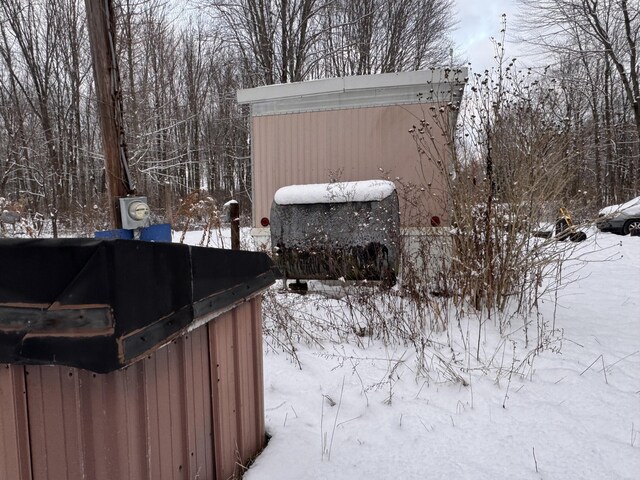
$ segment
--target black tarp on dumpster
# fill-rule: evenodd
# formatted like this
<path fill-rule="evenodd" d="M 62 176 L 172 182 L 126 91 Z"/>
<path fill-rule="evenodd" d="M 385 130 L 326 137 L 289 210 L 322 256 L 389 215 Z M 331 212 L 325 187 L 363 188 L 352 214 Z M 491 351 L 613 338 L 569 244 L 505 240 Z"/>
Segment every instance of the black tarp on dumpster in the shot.
<path fill-rule="evenodd" d="M 175 244 L 120 240 L 73 239 L 12 239 L 0 241 L 0 363 L 69 365 L 103 373 L 123 367 L 184 331 L 196 320 L 208 320 L 273 283 L 275 279 L 270 259 L 263 253 L 214 249 Z"/>

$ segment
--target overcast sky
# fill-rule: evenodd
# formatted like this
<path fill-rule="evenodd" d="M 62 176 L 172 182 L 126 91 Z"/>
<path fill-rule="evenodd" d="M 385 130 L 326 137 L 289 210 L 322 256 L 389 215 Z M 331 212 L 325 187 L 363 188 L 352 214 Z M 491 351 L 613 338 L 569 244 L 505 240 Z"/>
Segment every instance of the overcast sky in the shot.
<path fill-rule="evenodd" d="M 461 56 L 465 57 L 470 62 L 474 71 L 480 72 L 495 65 L 495 50 L 490 38 L 493 36 L 499 38 L 501 27 L 501 16 L 504 12 L 507 16 L 507 32 L 513 33 L 515 29 L 516 13 L 518 9 L 515 0 L 455 0 L 459 22 L 457 29 L 454 33 L 454 37 L 458 45 Z M 518 57 L 522 47 L 507 41 L 507 48 L 506 53 L 508 57 Z"/>

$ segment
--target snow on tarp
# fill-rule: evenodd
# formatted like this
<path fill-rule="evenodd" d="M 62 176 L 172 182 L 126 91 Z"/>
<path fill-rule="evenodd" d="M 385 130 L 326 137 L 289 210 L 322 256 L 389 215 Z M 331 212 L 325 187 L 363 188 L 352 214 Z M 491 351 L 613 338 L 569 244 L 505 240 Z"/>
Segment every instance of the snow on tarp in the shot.
<path fill-rule="evenodd" d="M 276 191 L 274 198 L 275 203 L 279 205 L 336 203 L 357 202 L 380 201 L 390 196 L 395 190 L 395 186 L 392 181 L 378 180 L 342 182 L 319 184 L 295 185 L 283 187 Z"/>

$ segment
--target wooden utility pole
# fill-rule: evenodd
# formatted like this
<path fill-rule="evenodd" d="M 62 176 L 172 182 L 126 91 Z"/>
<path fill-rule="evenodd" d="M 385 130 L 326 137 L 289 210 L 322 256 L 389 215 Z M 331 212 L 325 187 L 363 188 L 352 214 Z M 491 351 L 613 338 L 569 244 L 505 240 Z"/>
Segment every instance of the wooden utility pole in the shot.
<path fill-rule="evenodd" d="M 239 203 L 236 201 L 232 201 L 229 206 L 230 225 L 231 235 L 231 249 L 236 250 L 240 250 L 240 220 L 239 218 L 240 214 Z"/>
<path fill-rule="evenodd" d="M 112 0 L 85 0 L 86 12 L 97 98 L 98 115 L 102 133 L 107 189 L 110 207 L 112 224 L 113 228 L 121 228 L 121 221 L 118 197 L 135 194 L 129 171 L 122 112 L 122 101 L 119 72 L 115 48 L 115 21 Z"/>

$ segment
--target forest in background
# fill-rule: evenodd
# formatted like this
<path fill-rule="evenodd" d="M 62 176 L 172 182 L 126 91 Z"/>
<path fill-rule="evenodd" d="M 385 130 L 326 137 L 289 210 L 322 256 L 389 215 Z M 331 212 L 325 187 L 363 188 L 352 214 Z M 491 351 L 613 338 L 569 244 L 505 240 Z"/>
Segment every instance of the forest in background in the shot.
<path fill-rule="evenodd" d="M 147 195 L 154 212 L 165 219 L 178 210 L 180 200 L 199 188 L 220 204 L 234 196 L 247 214 L 250 210 L 251 173 L 248 110 L 236 104 L 236 89 L 329 77 L 414 70 L 463 63 L 452 38 L 456 14 L 454 0 L 192 0 L 184 3 L 155 0 L 116 0 L 117 48 L 123 96 L 125 128 L 131 169 L 138 192 Z M 498 196 L 513 180 L 514 165 L 556 162 L 562 168 L 549 168 L 548 175 L 567 179 L 566 203 L 591 201 L 597 205 L 622 202 L 638 193 L 640 126 L 638 47 L 640 16 L 637 0 L 550 0 L 536 1 L 520 0 L 532 29 L 516 19 L 509 29 L 546 55 L 543 68 L 529 69 L 510 58 L 500 41 L 496 41 L 496 68 L 471 75 L 467 101 L 480 105 L 479 116 L 458 128 L 462 164 L 491 177 L 491 193 Z M 3 209 L 18 210 L 24 218 L 44 217 L 70 228 L 103 228 L 108 218 L 103 164 L 83 0 L 4 0 L 0 5 L 0 195 Z"/>

